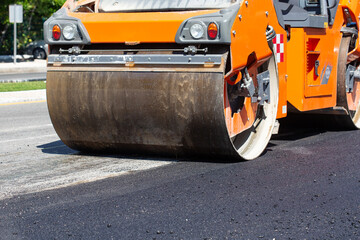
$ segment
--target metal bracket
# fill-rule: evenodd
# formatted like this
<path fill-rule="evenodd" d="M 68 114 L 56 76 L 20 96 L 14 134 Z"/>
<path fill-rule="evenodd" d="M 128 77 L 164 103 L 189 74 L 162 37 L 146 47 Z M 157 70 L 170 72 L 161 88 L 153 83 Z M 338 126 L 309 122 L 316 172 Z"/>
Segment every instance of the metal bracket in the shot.
<path fill-rule="evenodd" d="M 249 97 L 251 97 L 251 100 L 253 103 L 258 101 L 256 94 L 256 89 L 253 81 L 248 72 L 247 68 L 246 67 L 243 71 L 243 75 L 242 82 L 241 82 L 239 90 L 240 90 L 240 96 Z"/>
<path fill-rule="evenodd" d="M 205 55 L 208 51 L 208 48 L 200 49 L 199 49 L 195 46 L 191 46 L 193 45 L 186 47 L 185 47 L 183 51 L 185 55 L 186 54 L 189 54 L 194 55 L 199 52 L 203 52 Z"/>
<path fill-rule="evenodd" d="M 351 65 L 348 65 L 346 73 L 346 92 L 351 93 L 353 90 L 355 74 L 356 71 L 359 71 L 355 69 L 357 68 Z"/>
<path fill-rule="evenodd" d="M 340 31 L 341 31 L 341 34 L 342 32 L 344 36 L 355 36 L 357 39 L 358 34 L 358 30 L 350 27 L 342 27 Z"/>
<path fill-rule="evenodd" d="M 137 55 L 139 54 L 131 55 L 91 55 L 87 54 L 81 55 L 64 55 L 66 54 L 54 55 L 53 54 L 48 56 L 48 64 L 76 65 L 92 65 L 96 64 L 107 65 L 119 65 L 126 64 L 129 62 L 136 64 L 143 65 L 155 64 L 162 65 L 203 65 L 209 63 L 216 65 L 221 65 L 222 61 L 222 55 L 217 54 L 199 55 L 192 55 L 188 56 L 180 54 L 155 54 Z"/>
<path fill-rule="evenodd" d="M 264 105 L 264 102 L 270 103 L 270 72 L 267 70 L 257 75 L 258 89 L 258 100 L 260 105 Z"/>
<path fill-rule="evenodd" d="M 92 52 L 100 52 L 102 53 L 107 52 L 110 54 L 114 52 L 125 52 L 123 53 L 140 52 L 182 52 L 186 55 L 189 54 L 194 55 L 198 53 L 203 53 L 205 56 L 208 52 L 208 47 L 200 49 L 195 46 L 189 46 L 182 49 L 178 48 L 178 49 L 174 48 L 174 49 L 126 49 L 90 49 L 92 50 L 86 49 L 82 49 L 81 50 L 79 46 L 73 46 L 73 47 L 66 49 L 60 48 L 59 51 L 61 54 L 66 53 L 78 55 L 78 54 Z"/>
<path fill-rule="evenodd" d="M 270 73 L 269 71 L 265 71 L 257 75 L 257 79 L 258 87 L 256 88 L 253 81 L 248 72 L 248 71 L 246 67 L 242 72 L 243 77 L 241 81 L 238 85 L 237 96 L 247 97 L 251 97 L 251 102 L 254 103 L 258 102 L 260 104 L 259 105 L 263 106 L 265 102 L 269 103 L 270 101 Z"/>

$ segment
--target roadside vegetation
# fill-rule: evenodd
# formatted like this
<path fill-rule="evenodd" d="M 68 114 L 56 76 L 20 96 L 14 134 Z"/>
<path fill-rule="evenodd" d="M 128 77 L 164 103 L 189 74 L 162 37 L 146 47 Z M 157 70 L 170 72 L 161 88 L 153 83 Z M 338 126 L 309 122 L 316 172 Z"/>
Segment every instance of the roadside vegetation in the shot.
<path fill-rule="evenodd" d="M 17 47 L 20 54 L 26 45 L 36 40 L 43 40 L 43 22 L 47 19 L 64 4 L 65 0 L 16 0 L 18 1 L 10 0 L 1 0 L 0 9 L 0 55 L 12 54 L 13 50 L 13 24 L 9 22 L 9 5 L 14 3 L 23 5 L 23 23 L 17 24 Z"/>
<path fill-rule="evenodd" d="M 45 89 L 46 87 L 46 82 L 44 81 L 30 81 L 28 82 L 10 83 L 0 83 L 0 92 L 22 91 L 28 90 L 32 90 Z"/>

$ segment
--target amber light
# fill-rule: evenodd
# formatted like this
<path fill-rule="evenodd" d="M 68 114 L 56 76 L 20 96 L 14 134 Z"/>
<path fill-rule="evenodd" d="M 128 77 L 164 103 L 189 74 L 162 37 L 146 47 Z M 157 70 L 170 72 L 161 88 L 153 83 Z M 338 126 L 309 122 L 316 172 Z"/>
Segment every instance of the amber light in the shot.
<path fill-rule="evenodd" d="M 214 23 L 210 23 L 208 27 L 208 35 L 210 39 L 215 39 L 217 37 L 218 33 L 218 26 Z"/>
<path fill-rule="evenodd" d="M 61 30 L 59 26 L 58 25 L 54 25 L 52 32 L 52 35 L 55 40 L 59 40 L 61 35 Z"/>

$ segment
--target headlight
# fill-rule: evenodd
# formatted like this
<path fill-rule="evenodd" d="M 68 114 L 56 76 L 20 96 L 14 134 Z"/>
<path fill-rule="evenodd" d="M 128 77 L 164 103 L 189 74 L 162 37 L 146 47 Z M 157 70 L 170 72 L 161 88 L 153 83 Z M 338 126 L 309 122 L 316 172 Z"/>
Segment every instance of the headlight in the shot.
<path fill-rule="evenodd" d="M 205 32 L 205 31 L 202 25 L 198 23 L 193 24 L 190 28 L 190 32 L 191 36 L 195 39 L 199 39 L 203 37 Z"/>
<path fill-rule="evenodd" d="M 66 40 L 72 40 L 74 38 L 75 34 L 76 27 L 73 25 L 68 25 L 64 27 L 63 31 L 63 35 Z"/>

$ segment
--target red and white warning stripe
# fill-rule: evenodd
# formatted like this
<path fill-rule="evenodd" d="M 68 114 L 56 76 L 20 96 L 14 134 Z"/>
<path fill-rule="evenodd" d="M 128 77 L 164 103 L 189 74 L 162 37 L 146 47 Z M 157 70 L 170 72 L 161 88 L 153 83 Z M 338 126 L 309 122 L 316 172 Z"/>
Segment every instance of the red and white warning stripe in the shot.
<path fill-rule="evenodd" d="M 275 47 L 277 63 L 284 62 L 284 35 L 282 34 L 277 34 L 275 38 L 273 40 L 274 47 Z"/>

